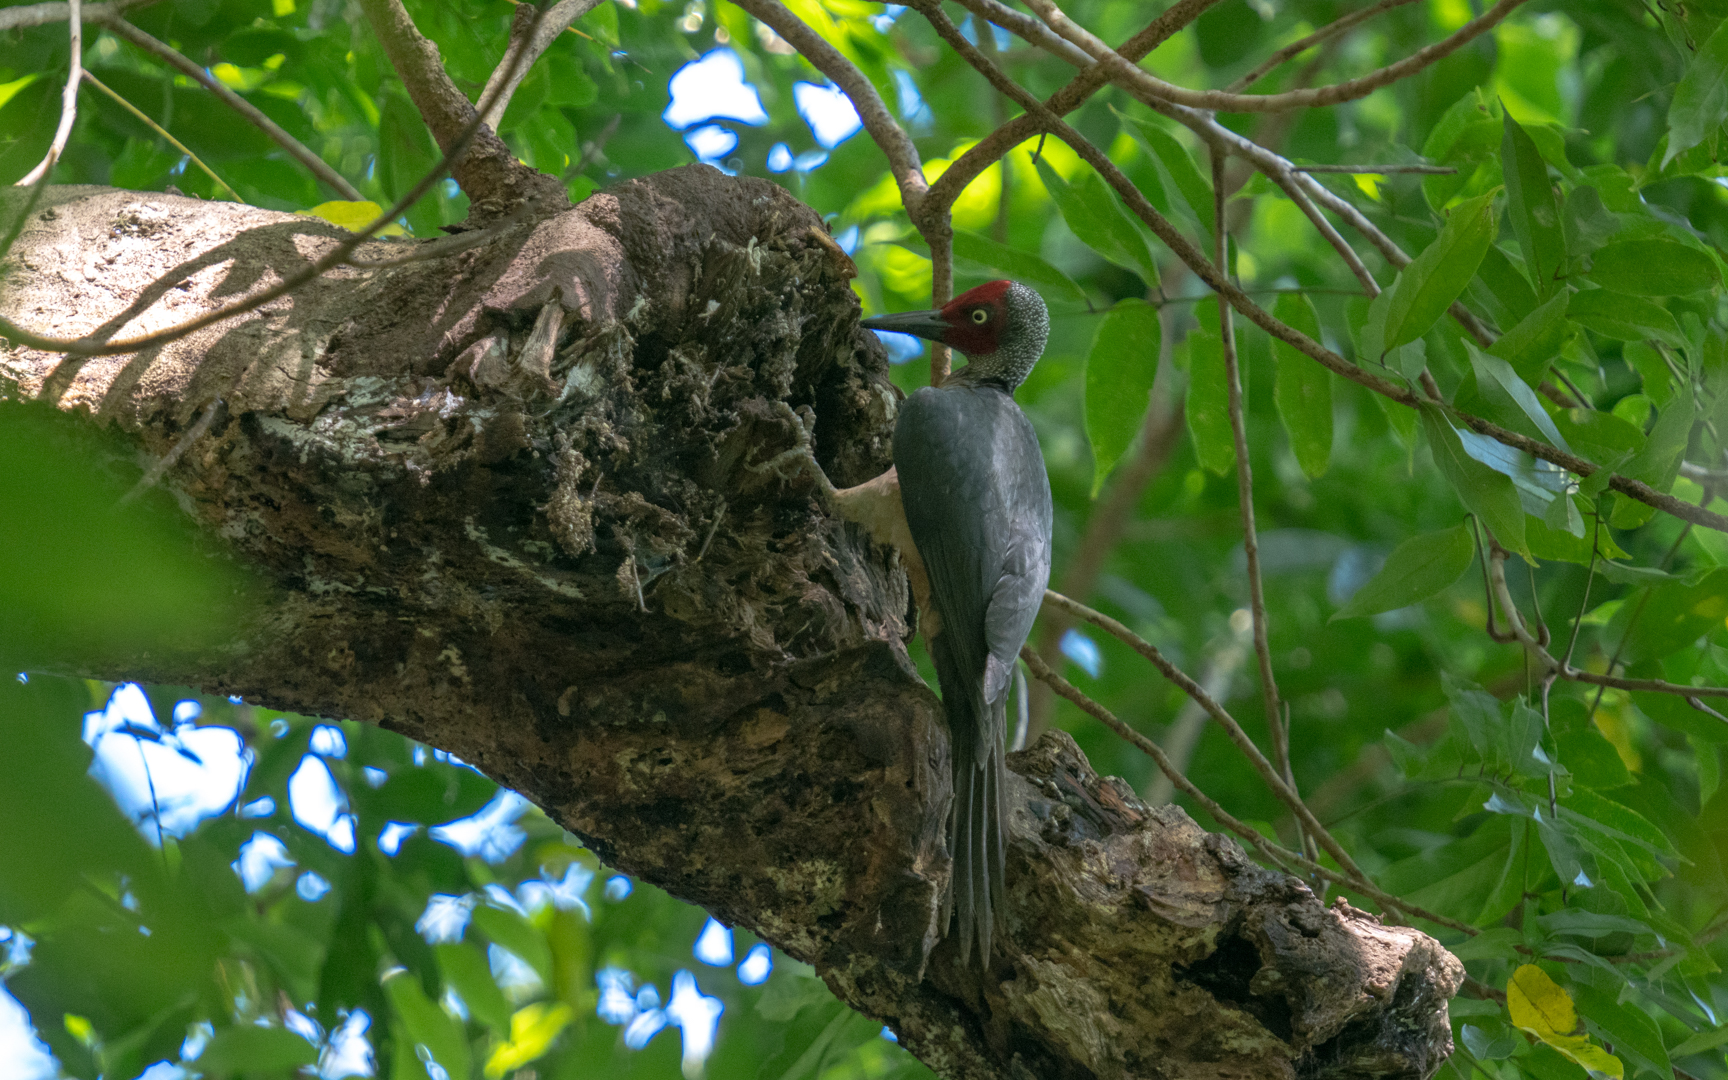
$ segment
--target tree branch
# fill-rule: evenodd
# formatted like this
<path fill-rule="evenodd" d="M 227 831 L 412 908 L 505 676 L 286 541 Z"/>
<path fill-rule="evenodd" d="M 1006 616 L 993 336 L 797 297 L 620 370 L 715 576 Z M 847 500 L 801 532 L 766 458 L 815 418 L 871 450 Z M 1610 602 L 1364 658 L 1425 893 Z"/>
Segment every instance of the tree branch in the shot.
<path fill-rule="evenodd" d="M 69 41 L 69 73 L 63 89 L 60 119 L 49 149 L 42 160 L 19 180 L 15 182 L 15 186 L 30 186 L 50 173 L 68 142 L 77 114 L 77 97 L 82 69 L 82 39 L 83 19 L 80 0 L 68 0 Z"/>
<path fill-rule="evenodd" d="M 1249 592 L 1252 640 L 1257 659 L 1267 726 L 1273 750 L 1273 763 L 1293 794 L 1297 793 L 1289 752 L 1288 732 L 1284 723 L 1270 652 L 1268 626 L 1253 500 L 1253 481 L 1245 423 L 1242 374 L 1234 335 L 1233 312 L 1227 299 L 1219 292 L 1218 303 L 1222 355 L 1226 374 L 1227 409 L 1232 435 L 1238 485 L 1238 499 Z M 1225 199 L 1224 156 L 1215 152 L 1211 157 L 1214 209 L 1215 264 L 1222 270 L 1227 267 L 1228 235 Z"/>
<path fill-rule="evenodd" d="M 450 172 L 471 201 L 470 219 L 482 226 L 513 212 L 517 205 L 525 202 L 551 214 L 569 207 L 568 195 L 563 183 L 520 162 L 482 118 L 491 111 L 491 99 L 482 98 L 482 110 L 476 110 L 445 72 L 437 46 L 419 32 L 400 0 L 361 0 L 361 6 L 378 40 L 434 138 L 450 162 Z M 497 82 L 513 91 L 514 81 L 533 59 L 526 48 L 507 53 L 506 76 Z M 544 21 L 538 9 L 533 9 L 536 23 Z M 450 151 L 460 145 L 462 152 L 451 159 Z"/>
<path fill-rule="evenodd" d="M 1049 29 L 994 0 L 961 0 L 963 7 L 1084 69 L 1046 101 L 1046 108 L 1058 117 L 1073 111 L 1110 80 L 1104 66 L 1092 63 Z M 1046 130 L 1030 109 L 1027 114 L 1008 121 L 962 155 L 931 185 L 929 197 L 934 204 L 951 206 L 965 186 L 1021 142 Z M 1136 62 L 1220 0 L 1179 0 L 1121 47 L 1121 55 Z"/>
<path fill-rule="evenodd" d="M 245 201 L 210 166 L 153 119 L 85 69 L 82 73 L 83 79 L 108 97 L 172 146 L 205 174 L 237 204 Z"/>
<path fill-rule="evenodd" d="M 52 2 L 0 8 L 0 32 L 33 27 L 63 21 L 71 17 L 72 5 L 67 2 Z M 110 1 L 82 5 L 83 21 L 104 23 L 128 9 L 155 2 L 155 0 L 108 0 Z"/>
<path fill-rule="evenodd" d="M 534 63 L 571 24 L 597 6 L 599 0 L 559 0 L 541 14 L 533 4 L 521 3 L 514 10 L 508 47 L 482 90 L 481 98 L 492 102 L 482 117 L 484 123 L 496 132 L 513 95 Z"/>
<path fill-rule="evenodd" d="M 1370 6 L 1343 16 L 1314 32 L 1278 50 L 1259 66 L 1231 83 L 1224 90 L 1230 93 L 1239 93 L 1282 64 L 1315 46 L 1329 41 L 1365 21 L 1389 10 L 1416 2 L 1416 0 L 1381 0 Z"/>
<path fill-rule="evenodd" d="M 101 22 L 105 29 L 160 58 L 211 92 L 236 112 L 263 132 L 317 177 L 345 199 L 351 201 L 365 201 L 360 192 L 318 156 L 251 104 L 184 55 L 121 17 L 119 6 L 112 6 Z"/>
<path fill-rule="evenodd" d="M 887 157 L 909 216 L 929 243 L 931 236 L 925 230 L 922 202 L 928 189 L 917 149 L 887 109 L 872 83 L 853 63 L 777 0 L 733 0 L 738 6 L 774 30 L 816 68 L 846 94 L 868 133 Z"/>
<path fill-rule="evenodd" d="M 1155 77 L 1114 52 L 1105 43 L 1068 18 L 1052 0 L 1027 0 L 1027 4 L 1054 30 L 1106 67 L 1114 81 L 1154 97 L 1199 109 L 1232 112 L 1260 112 L 1329 105 L 1357 99 L 1418 72 L 1460 48 L 1499 23 L 1526 0 L 1504 0 L 1445 39 L 1427 47 L 1397 63 L 1343 83 L 1273 95 L 1246 95 L 1220 91 L 1194 91 Z"/>

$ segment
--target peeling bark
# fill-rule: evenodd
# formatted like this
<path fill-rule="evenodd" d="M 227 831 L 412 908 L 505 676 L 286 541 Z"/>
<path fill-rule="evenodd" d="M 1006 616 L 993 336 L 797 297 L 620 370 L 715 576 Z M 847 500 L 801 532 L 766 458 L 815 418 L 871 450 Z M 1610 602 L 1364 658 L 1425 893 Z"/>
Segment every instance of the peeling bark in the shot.
<path fill-rule="evenodd" d="M 148 655 L 29 656 L 37 669 L 195 685 L 306 713 L 365 719 L 453 752 L 537 803 L 603 858 L 812 963 L 843 999 L 894 1028 L 903 1044 L 946 1077 L 1426 1077 L 1451 1049 L 1445 1009 L 1463 968 L 1432 939 L 1338 903 L 1326 908 L 1298 881 L 1253 865 L 1232 840 L 1203 832 L 1177 807 L 1146 808 L 1118 780 L 1097 777 L 1061 732 L 1012 757 L 1006 937 L 987 975 L 961 968 L 935 922 L 946 857 L 947 749 L 937 702 L 906 657 L 910 603 L 897 554 L 820 511 L 808 490 L 758 467 L 795 442 L 780 401 L 815 412 L 818 458 L 838 485 L 858 484 L 886 469 L 897 397 L 875 338 L 859 331 L 847 271 L 815 215 L 776 186 L 693 166 L 622 185 L 559 215 L 503 229 L 485 245 L 382 268 L 345 268 L 257 312 L 142 355 L 76 360 L 16 347 L 0 349 L 0 399 L 45 401 L 89 422 L 120 426 L 147 463 L 175 455 L 162 480 L 207 536 L 266 582 L 242 632 L 218 648 L 158 643 Z M 5 265 L 0 309 L 24 325 L 58 335 L 165 327 L 279 279 L 330 248 L 341 231 L 318 220 L 156 194 L 52 188 Z M 402 254 L 406 244 L 373 243 L 363 260 Z"/>

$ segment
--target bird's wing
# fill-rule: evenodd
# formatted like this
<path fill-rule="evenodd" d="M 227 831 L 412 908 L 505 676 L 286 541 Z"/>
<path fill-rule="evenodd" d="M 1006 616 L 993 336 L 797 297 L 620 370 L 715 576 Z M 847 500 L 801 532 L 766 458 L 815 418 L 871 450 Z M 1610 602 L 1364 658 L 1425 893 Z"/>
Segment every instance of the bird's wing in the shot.
<path fill-rule="evenodd" d="M 1003 506 L 1002 559 L 985 613 L 986 659 L 984 697 L 993 704 L 1004 699 L 1016 659 L 1031 630 L 1048 583 L 1051 559 L 1052 502 L 1046 469 L 1032 425 L 1010 398 L 1006 403 L 1007 414 L 994 431 L 993 457 L 997 464 L 999 477 L 1011 478 L 1011 483 L 1001 484 Z"/>
<path fill-rule="evenodd" d="M 955 388 L 919 390 L 902 405 L 894 436 L 894 456 L 907 523 L 930 580 L 933 603 L 938 610 L 949 655 L 970 680 L 981 677 L 988 653 L 985 626 L 987 609 L 1006 553 L 1002 528 L 1005 514 L 991 454 L 991 426 L 999 414 L 984 397 L 998 392 Z"/>

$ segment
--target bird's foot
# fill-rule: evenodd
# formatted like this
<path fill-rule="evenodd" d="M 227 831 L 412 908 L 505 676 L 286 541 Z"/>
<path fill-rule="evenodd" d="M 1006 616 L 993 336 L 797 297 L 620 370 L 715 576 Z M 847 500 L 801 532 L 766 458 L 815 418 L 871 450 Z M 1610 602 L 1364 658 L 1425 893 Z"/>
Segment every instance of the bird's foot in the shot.
<path fill-rule="evenodd" d="M 776 415 L 790 423 L 794 431 L 795 445 L 762 463 L 746 466 L 753 472 L 771 475 L 788 482 L 795 482 L 804 476 L 814 481 L 823 500 L 832 508 L 835 504 L 836 489 L 815 458 L 813 443 L 813 430 L 816 422 L 813 410 L 808 406 L 801 406 L 795 411 L 786 401 L 773 402 Z"/>

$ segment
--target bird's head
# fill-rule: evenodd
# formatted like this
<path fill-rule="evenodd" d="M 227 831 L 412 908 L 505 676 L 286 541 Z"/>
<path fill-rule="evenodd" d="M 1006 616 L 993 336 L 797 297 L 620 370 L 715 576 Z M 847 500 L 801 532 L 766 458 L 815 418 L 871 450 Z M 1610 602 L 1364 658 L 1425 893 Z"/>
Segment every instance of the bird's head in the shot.
<path fill-rule="evenodd" d="M 891 314 L 861 321 L 863 328 L 910 334 L 948 345 L 968 358 L 968 366 L 953 376 L 953 380 L 973 384 L 996 383 L 1011 391 L 1023 381 L 1041 355 L 1048 337 L 1049 321 L 1046 306 L 1037 292 L 1021 284 L 1004 279 L 974 287 L 940 309 Z"/>

